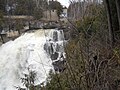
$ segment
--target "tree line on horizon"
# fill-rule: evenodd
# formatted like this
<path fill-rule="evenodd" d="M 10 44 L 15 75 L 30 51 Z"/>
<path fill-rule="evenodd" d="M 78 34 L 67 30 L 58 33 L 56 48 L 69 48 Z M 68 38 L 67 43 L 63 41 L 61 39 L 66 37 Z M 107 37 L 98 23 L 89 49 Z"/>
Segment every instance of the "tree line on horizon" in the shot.
<path fill-rule="evenodd" d="M 51 10 L 56 9 L 57 11 L 58 16 L 62 13 L 62 9 L 63 7 L 60 2 L 56 1 L 52 0 L 54 1 L 42 0 L 0 0 L 0 10 L 3 15 L 29 15 L 37 17 L 38 19 L 42 17 L 43 17 L 43 11 L 47 10 Z"/>

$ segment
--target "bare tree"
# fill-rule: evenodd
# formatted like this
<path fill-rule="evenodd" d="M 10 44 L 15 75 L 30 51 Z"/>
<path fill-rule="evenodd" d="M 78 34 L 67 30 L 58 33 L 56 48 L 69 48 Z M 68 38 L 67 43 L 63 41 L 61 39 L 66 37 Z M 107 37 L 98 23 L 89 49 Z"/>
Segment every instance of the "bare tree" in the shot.
<path fill-rule="evenodd" d="M 109 35 L 110 45 L 113 46 L 114 40 L 114 35 L 113 28 L 112 23 L 113 25 L 111 13 L 109 0 L 104 0 L 105 2 L 106 9 L 107 13 L 108 21 Z"/>
<path fill-rule="evenodd" d="M 116 2 L 117 11 L 119 24 L 119 30 L 120 28 L 120 0 L 115 0 Z"/>

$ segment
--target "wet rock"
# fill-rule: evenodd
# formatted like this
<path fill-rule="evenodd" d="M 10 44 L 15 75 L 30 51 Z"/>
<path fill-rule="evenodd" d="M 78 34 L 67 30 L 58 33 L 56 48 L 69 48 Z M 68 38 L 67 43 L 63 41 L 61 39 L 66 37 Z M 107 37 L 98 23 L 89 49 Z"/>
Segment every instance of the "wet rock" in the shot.
<path fill-rule="evenodd" d="M 47 53 L 51 55 L 52 53 L 53 55 L 54 51 L 53 43 L 48 43 L 50 42 L 44 44 L 44 49 Z"/>
<path fill-rule="evenodd" d="M 53 34 L 53 40 L 54 42 L 58 41 L 58 35 L 57 31 L 54 31 Z"/>
<path fill-rule="evenodd" d="M 51 60 L 56 60 L 58 58 L 59 54 L 56 52 L 53 54 L 51 54 Z"/>
<path fill-rule="evenodd" d="M 54 67 L 54 70 L 59 72 L 63 72 L 65 70 L 65 66 L 64 66 L 66 61 L 65 60 L 61 61 L 59 60 L 57 61 L 56 61 L 52 63 Z"/>

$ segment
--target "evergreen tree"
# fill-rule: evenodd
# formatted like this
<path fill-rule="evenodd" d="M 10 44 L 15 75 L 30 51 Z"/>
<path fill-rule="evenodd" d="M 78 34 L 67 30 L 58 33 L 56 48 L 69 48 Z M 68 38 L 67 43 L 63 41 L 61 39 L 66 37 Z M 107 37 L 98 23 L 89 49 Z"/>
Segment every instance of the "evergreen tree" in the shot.
<path fill-rule="evenodd" d="M 56 1 L 49 1 L 49 7 L 51 10 L 55 10 L 53 9 L 57 10 L 57 15 L 59 16 L 62 12 L 62 8 L 63 8 L 60 2 Z"/>

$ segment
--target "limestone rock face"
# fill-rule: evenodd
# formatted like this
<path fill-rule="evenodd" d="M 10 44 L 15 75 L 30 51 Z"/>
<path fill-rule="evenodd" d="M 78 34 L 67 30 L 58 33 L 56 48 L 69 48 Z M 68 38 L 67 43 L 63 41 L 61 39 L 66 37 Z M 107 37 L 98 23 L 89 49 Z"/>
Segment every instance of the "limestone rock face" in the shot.
<path fill-rule="evenodd" d="M 64 35 L 63 30 L 54 30 L 50 32 L 50 35 L 47 35 L 48 40 L 46 40 L 46 43 L 44 45 L 44 49 L 53 62 L 52 64 L 54 68 L 54 70 L 60 72 L 64 70 L 64 66 L 65 60 L 64 61 L 65 57 L 64 46 L 66 42 L 64 38 Z"/>

